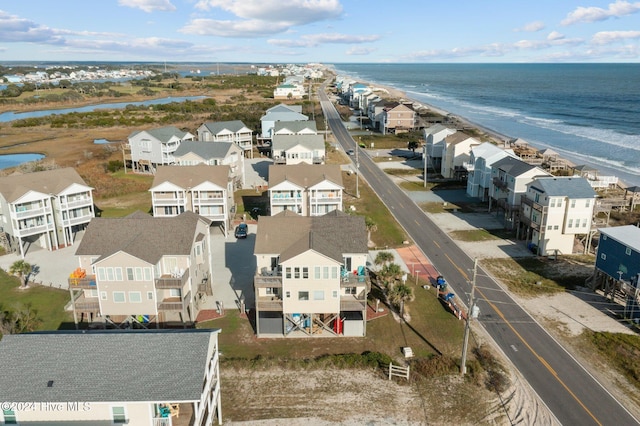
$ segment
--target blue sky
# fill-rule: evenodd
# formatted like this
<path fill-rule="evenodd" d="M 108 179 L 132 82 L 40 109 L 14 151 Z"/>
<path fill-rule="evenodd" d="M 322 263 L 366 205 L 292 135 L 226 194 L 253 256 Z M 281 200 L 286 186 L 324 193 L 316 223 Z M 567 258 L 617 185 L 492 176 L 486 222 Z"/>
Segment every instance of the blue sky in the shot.
<path fill-rule="evenodd" d="M 407 0 L 385 1 L 361 0 L 8 0 L 0 1 L 0 62 L 16 60 L 55 61 L 132 61 L 290 63 L 320 62 L 327 63 L 353 62 L 640 62 L 640 2 L 629 1 L 567 0 Z"/>

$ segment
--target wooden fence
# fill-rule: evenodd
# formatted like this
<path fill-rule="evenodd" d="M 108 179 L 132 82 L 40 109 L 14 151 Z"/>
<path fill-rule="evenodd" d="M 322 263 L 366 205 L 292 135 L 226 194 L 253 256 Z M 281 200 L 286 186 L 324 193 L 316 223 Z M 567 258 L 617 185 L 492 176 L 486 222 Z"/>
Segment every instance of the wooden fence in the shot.
<path fill-rule="evenodd" d="M 392 376 L 404 377 L 408 380 L 409 380 L 410 368 L 409 366 L 405 367 L 400 366 L 396 366 L 391 363 L 389 365 L 389 380 L 391 380 Z"/>

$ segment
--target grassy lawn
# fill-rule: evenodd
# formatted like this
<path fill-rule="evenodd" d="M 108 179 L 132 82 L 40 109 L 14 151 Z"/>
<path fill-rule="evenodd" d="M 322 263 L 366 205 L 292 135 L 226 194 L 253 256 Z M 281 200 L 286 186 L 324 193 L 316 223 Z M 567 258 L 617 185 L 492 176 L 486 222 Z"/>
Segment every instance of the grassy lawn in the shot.
<path fill-rule="evenodd" d="M 596 348 L 601 355 L 609 362 L 627 379 L 638 389 L 640 389 L 640 365 L 637 360 L 640 359 L 640 336 L 616 333 L 600 332 L 596 332 L 585 330 L 582 336 L 588 345 Z"/>
<path fill-rule="evenodd" d="M 401 322 L 390 313 L 385 316 L 371 320 L 367 324 L 366 338 L 332 337 L 300 340 L 279 338 L 273 339 L 257 338 L 249 321 L 234 310 L 228 310 L 224 317 L 199 324 L 198 328 L 221 328 L 220 348 L 224 355 L 223 359 L 252 359 L 259 358 L 310 359 L 329 354 L 361 353 L 367 351 L 373 351 L 386 354 L 396 359 L 402 358 L 401 347 L 410 346 L 417 357 L 429 357 L 439 353 L 459 359 L 464 329 L 464 323 L 453 316 L 438 300 L 434 288 L 426 290 L 418 286 L 413 286 L 416 297 L 414 301 L 407 303 L 405 308 L 411 318 L 408 323 Z M 369 302 L 371 306 L 376 306 L 372 296 Z M 408 282 L 415 282 L 415 278 L 409 278 Z M 371 294 L 376 295 L 376 286 Z M 380 306 L 388 309 L 381 301 Z"/>
<path fill-rule="evenodd" d="M 386 173 L 393 176 L 413 176 L 422 175 L 423 173 L 424 172 L 420 169 L 408 168 L 385 168 L 384 171 Z"/>
<path fill-rule="evenodd" d="M 40 322 L 36 330 L 58 330 L 63 323 L 73 322 L 71 313 L 64 311 L 64 307 L 70 300 L 69 291 L 40 286 L 36 286 L 25 290 L 19 290 L 20 284 L 19 280 L 15 277 L 9 275 L 0 269 L 0 311 L 12 311 L 21 306 L 29 306 L 34 309 Z"/>
<path fill-rule="evenodd" d="M 470 242 L 478 242 L 492 240 L 509 238 L 512 236 L 509 231 L 497 229 L 497 230 L 476 229 L 472 230 L 458 230 L 450 232 L 449 235 L 455 240 L 465 241 Z"/>
<path fill-rule="evenodd" d="M 502 282 L 507 285 L 510 291 L 523 296 L 534 296 L 546 294 L 551 294 L 584 285 L 585 280 L 593 273 L 593 256 L 562 256 L 556 261 L 545 258 L 525 258 L 481 260 L 482 267 L 487 269 Z"/>

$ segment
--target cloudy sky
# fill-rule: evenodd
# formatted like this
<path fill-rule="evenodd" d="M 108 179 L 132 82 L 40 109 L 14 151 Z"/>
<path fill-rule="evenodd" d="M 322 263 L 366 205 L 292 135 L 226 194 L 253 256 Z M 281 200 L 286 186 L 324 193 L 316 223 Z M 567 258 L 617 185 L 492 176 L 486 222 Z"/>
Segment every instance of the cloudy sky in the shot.
<path fill-rule="evenodd" d="M 640 62 L 640 1 L 558 0 L 395 0 L 141 0 L 6 0 L 0 2 L 0 60 L 79 61 L 251 62 L 256 63 L 431 62 Z"/>

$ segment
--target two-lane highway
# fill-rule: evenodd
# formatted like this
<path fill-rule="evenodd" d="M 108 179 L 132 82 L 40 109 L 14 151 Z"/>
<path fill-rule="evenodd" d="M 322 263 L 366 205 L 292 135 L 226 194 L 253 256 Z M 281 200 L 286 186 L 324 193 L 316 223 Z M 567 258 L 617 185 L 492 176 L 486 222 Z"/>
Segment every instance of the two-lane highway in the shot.
<path fill-rule="evenodd" d="M 479 322 L 539 395 L 562 425 L 638 425 L 638 421 L 490 277 L 480 267 L 477 274 L 476 302 L 480 309 Z M 377 194 L 418 246 L 459 295 L 469 294 L 473 260 L 454 243 L 449 236 L 440 230 L 408 196 L 394 184 L 364 151 L 359 150 L 359 174 Z M 319 92 L 322 108 L 330 128 L 343 149 L 360 149 L 344 126 L 334 106 L 321 88 Z"/>

